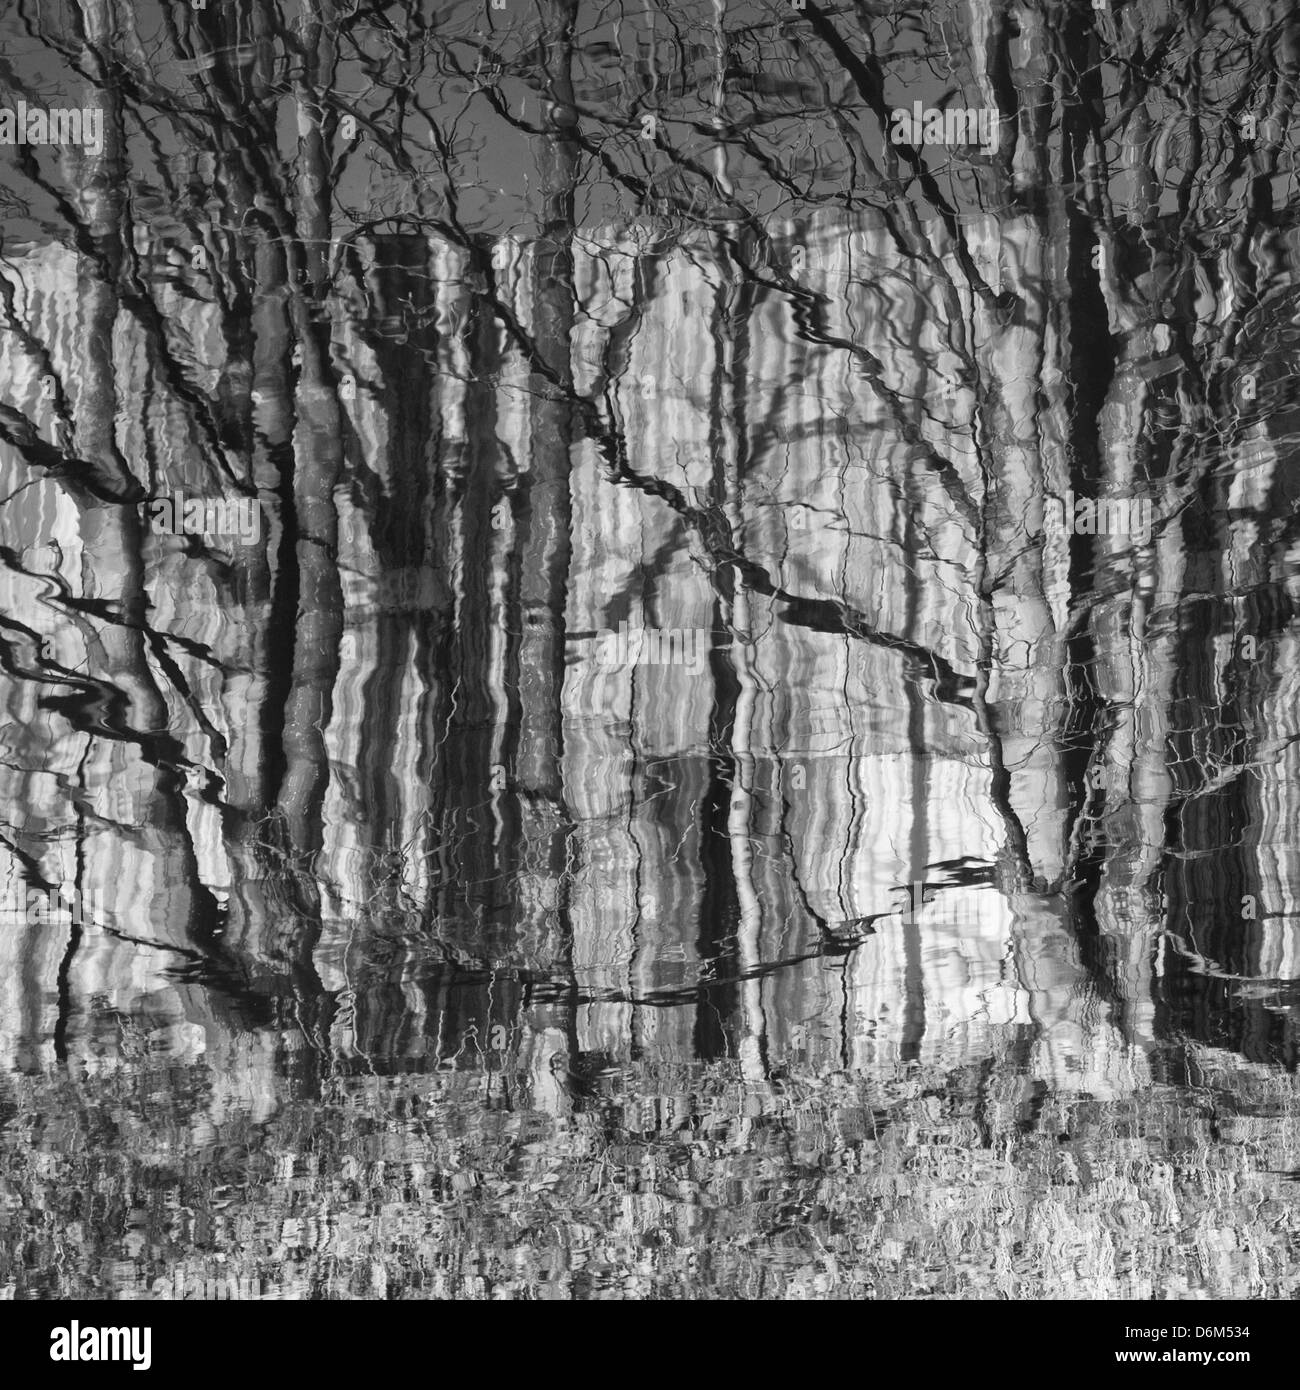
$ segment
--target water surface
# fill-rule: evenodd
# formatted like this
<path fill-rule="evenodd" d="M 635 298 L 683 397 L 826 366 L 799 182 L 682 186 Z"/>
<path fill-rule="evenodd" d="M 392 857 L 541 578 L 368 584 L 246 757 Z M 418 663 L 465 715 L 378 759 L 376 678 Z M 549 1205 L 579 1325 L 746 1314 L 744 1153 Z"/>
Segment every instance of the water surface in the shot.
<path fill-rule="evenodd" d="M 1300 1106 L 1296 1086 L 1300 935 L 1297 484 L 1296 14 L 1281 0 L 1210 12 L 976 0 L 928 7 L 510 0 L 494 5 L 62 0 L 0 19 L 0 106 L 82 111 L 99 144 L 0 147 L 0 1296 L 12 1298 L 1288 1298 L 1300 1290 Z M 894 110 L 996 112 L 992 145 L 893 142 Z"/>

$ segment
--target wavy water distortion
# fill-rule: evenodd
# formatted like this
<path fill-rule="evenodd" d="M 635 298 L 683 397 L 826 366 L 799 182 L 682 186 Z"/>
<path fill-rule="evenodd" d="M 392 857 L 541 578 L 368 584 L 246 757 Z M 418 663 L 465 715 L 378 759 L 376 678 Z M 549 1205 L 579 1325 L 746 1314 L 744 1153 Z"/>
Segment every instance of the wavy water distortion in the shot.
<path fill-rule="evenodd" d="M 1300 12 L 1287 0 L 1211 8 L 1151 0 L 945 0 L 927 7 L 806 0 L 13 0 L 0 29 L 0 1298 L 1287 1297 L 1299 1294 L 1300 524 L 1300 240 L 1295 189 Z"/>

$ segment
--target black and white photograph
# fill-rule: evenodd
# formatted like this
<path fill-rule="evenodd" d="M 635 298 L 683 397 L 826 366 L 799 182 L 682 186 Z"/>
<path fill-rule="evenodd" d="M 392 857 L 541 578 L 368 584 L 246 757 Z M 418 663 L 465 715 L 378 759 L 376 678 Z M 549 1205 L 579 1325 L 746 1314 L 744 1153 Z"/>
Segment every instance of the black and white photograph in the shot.
<path fill-rule="evenodd" d="M 1181 1363 L 1241 1384 L 1265 1359 L 1264 1319 L 1300 1296 L 1300 11 L 1280 0 L 0 0 L 0 1330 L 52 1384 L 79 1362 L 176 1375 L 195 1355 L 176 1335 L 239 1339 L 260 1305 L 306 1305 L 344 1343 L 388 1302 L 987 1305 L 993 1331 L 1026 1303 L 1112 1306 L 1055 1353 L 1098 1376 L 1129 1362 Z M 929 1323 L 939 1356 L 973 1357 L 970 1340 Z"/>

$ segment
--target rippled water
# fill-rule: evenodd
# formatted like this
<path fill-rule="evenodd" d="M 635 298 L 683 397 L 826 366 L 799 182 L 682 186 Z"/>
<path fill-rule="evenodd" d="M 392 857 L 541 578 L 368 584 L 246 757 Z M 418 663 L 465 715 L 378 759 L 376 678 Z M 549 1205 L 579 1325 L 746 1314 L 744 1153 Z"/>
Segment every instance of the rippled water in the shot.
<path fill-rule="evenodd" d="M 1300 990 L 1297 440 L 1296 12 L 1281 0 L 1201 13 L 1180 5 L 700 3 L 423 3 L 59 0 L 0 19 L 0 1298 L 1279 1297 L 1300 1293 L 1297 995 Z"/>

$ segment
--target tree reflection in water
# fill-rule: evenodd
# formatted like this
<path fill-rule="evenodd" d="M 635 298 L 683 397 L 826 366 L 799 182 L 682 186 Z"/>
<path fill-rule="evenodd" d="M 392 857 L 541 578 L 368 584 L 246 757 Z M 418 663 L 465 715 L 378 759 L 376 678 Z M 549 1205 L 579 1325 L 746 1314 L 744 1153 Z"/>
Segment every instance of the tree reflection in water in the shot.
<path fill-rule="evenodd" d="M 1197 16 L 1178 5 L 938 4 L 921 13 L 762 0 L 474 5 L 62 0 L 0 19 L 9 107 L 80 110 L 101 143 L 7 146 L 0 299 L 0 768 L 7 912 L 0 940 L 0 1155 L 7 1194 L 30 1224 L 0 1239 L 0 1286 L 12 1296 L 1157 1296 L 1294 1294 L 1299 859 L 1290 841 L 1300 770 L 1294 606 L 1297 309 L 1292 127 L 1298 16 L 1281 0 Z M 915 105 L 996 116 L 990 144 L 892 140 Z"/>

